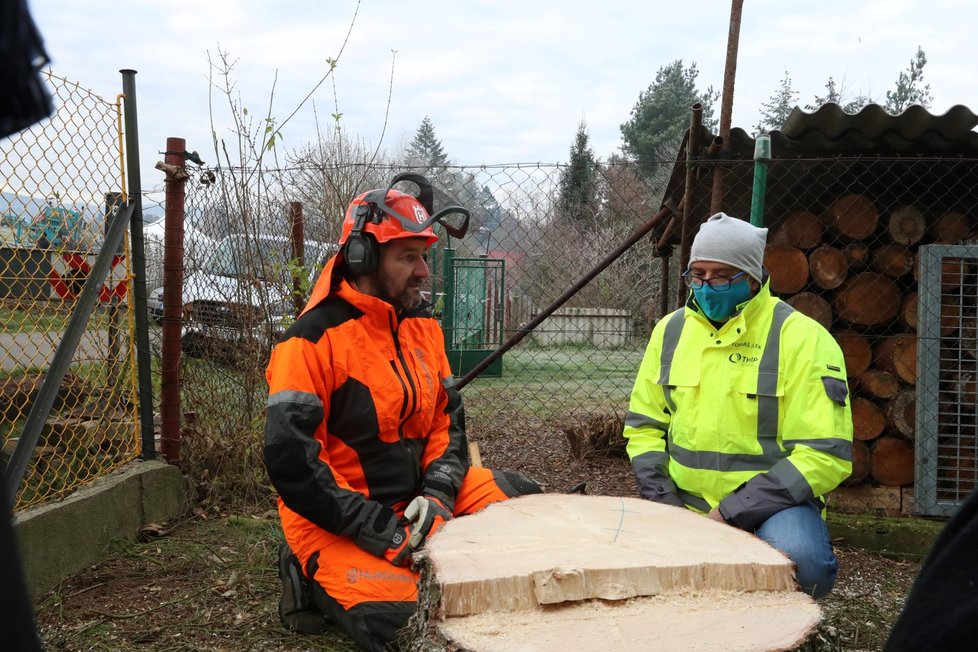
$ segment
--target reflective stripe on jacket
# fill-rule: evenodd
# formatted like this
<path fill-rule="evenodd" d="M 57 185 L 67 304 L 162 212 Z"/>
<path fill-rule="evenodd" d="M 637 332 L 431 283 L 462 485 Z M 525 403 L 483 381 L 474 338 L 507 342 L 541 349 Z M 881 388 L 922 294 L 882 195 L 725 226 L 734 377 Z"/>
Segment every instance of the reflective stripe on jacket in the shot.
<path fill-rule="evenodd" d="M 726 521 L 750 531 L 779 510 L 817 498 L 837 487 L 851 472 L 852 423 L 843 354 L 834 339 L 821 325 L 771 295 L 767 282 L 742 310 L 717 330 L 693 302 L 663 318 L 654 329 L 634 384 L 624 428 L 627 448 L 642 497 L 706 512 L 718 506 Z"/>
<path fill-rule="evenodd" d="M 279 494 L 283 530 L 301 531 L 313 525 L 337 535 L 350 537 L 363 549 L 379 556 L 384 553 L 397 525 L 398 514 L 409 500 L 422 493 L 434 494 L 450 507 L 468 466 L 463 424 L 455 422 L 461 400 L 454 388 L 440 327 L 427 309 L 397 315 L 390 304 L 356 290 L 345 280 L 332 276 L 335 258 L 328 263 L 309 304 L 274 349 L 266 374 L 269 390 L 263 457 L 272 483 Z"/>

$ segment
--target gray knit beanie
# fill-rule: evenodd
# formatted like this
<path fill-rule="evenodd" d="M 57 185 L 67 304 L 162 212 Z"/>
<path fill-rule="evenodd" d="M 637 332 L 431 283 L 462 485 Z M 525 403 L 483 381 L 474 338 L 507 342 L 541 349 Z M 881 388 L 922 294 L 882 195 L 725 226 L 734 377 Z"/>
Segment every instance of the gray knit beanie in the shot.
<path fill-rule="evenodd" d="M 768 229 L 756 227 L 744 220 L 729 216 L 722 212 L 714 215 L 701 225 L 692 243 L 690 255 L 690 264 L 699 261 L 710 261 L 723 263 L 744 271 L 759 282 L 762 282 L 762 267 Z"/>

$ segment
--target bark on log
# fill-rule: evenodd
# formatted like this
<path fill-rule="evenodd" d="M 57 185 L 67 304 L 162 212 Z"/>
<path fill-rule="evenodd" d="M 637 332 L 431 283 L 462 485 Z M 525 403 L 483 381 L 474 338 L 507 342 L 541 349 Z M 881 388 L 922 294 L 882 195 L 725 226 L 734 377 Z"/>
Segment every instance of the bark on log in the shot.
<path fill-rule="evenodd" d="M 970 221 L 968 217 L 964 214 L 959 212 L 948 212 L 939 217 L 932 225 L 932 232 L 936 240 L 941 243 L 950 244 L 956 244 L 965 238 L 971 230 Z"/>
<path fill-rule="evenodd" d="M 873 397 L 883 399 L 889 399 L 895 396 L 901 389 L 900 381 L 891 373 L 886 371 L 874 369 L 868 369 L 858 377 L 858 384 L 861 392 Z"/>
<path fill-rule="evenodd" d="M 886 424 L 890 429 L 912 439 L 915 433 L 916 403 L 916 390 L 911 387 L 900 392 L 886 403 L 883 411 Z"/>
<path fill-rule="evenodd" d="M 843 247 L 843 252 L 847 260 L 850 272 L 856 272 L 865 270 L 869 265 L 871 260 L 871 251 L 869 245 L 863 242 L 858 241 L 854 241 Z"/>
<path fill-rule="evenodd" d="M 926 223 L 922 212 L 914 206 L 907 205 L 898 207 L 892 211 L 889 217 L 887 226 L 890 236 L 895 243 L 908 246 L 919 242 L 923 237 L 926 231 Z"/>
<path fill-rule="evenodd" d="M 876 271 L 884 274 L 892 278 L 900 278 L 913 271 L 915 263 L 914 253 L 905 246 L 900 244 L 891 244 L 882 246 L 872 251 L 872 268 Z"/>
<path fill-rule="evenodd" d="M 808 283 L 809 271 L 808 259 L 800 249 L 786 245 L 773 244 L 766 247 L 764 258 L 764 264 L 770 272 L 770 287 L 772 292 L 779 294 L 792 294 L 800 291 Z"/>
<path fill-rule="evenodd" d="M 831 204 L 826 212 L 828 224 L 831 228 L 846 238 L 853 240 L 861 240 L 867 238 L 873 234 L 878 226 L 879 218 L 878 210 L 872 200 L 864 196 L 852 194 L 841 197 Z"/>
<path fill-rule="evenodd" d="M 852 447 L 852 471 L 849 477 L 842 483 L 846 486 L 851 486 L 859 483 L 865 479 L 869 474 L 870 470 L 869 466 L 870 452 L 869 446 L 862 441 L 854 441 Z"/>
<path fill-rule="evenodd" d="M 609 646 L 616 649 L 723 649 L 731 639 L 751 650 L 793 649 L 807 637 L 819 620 L 818 604 L 795 589 L 792 564 L 784 555 L 750 534 L 684 510 L 635 498 L 549 494 L 537 494 L 496 503 L 475 514 L 447 522 L 427 543 L 422 555 L 419 603 L 428 607 L 412 623 L 412 632 L 449 649 L 479 651 L 609 649 L 608 632 L 627 632 L 628 642 Z M 690 618 L 675 619 L 678 612 L 691 614 Z M 648 545 L 651 532 L 657 544 Z M 573 538 L 573 546 L 560 543 Z"/>
<path fill-rule="evenodd" d="M 777 230 L 769 240 L 769 244 L 778 244 L 790 246 L 805 250 L 815 247 L 821 243 L 824 229 L 818 217 L 810 211 L 798 211 L 789 214 L 783 219 Z"/>
<path fill-rule="evenodd" d="M 848 279 L 841 288 L 833 304 L 836 315 L 849 322 L 857 325 L 870 326 L 887 323 L 896 316 L 902 304 L 902 296 L 895 282 L 887 276 L 871 272 L 864 272 Z"/>
<path fill-rule="evenodd" d="M 873 402 L 867 399 L 857 397 L 851 399 L 851 406 L 853 425 L 853 439 L 859 441 L 869 441 L 878 437 L 883 433 L 885 426 L 885 420 L 882 410 Z"/>
<path fill-rule="evenodd" d="M 916 382 L 916 368 L 917 340 L 915 335 L 909 334 L 903 334 L 883 338 L 877 342 L 874 351 L 875 368 L 890 372 L 903 381 L 912 385 Z"/>
<path fill-rule="evenodd" d="M 819 295 L 812 292 L 801 292 L 786 299 L 786 302 L 800 312 L 810 317 L 829 330 L 833 317 L 832 308 L 827 301 Z"/>
<path fill-rule="evenodd" d="M 918 296 L 917 292 L 910 292 L 904 298 L 899 314 L 900 320 L 903 324 L 915 331 L 917 330 L 918 322 Z"/>
<path fill-rule="evenodd" d="M 817 248 L 809 254 L 809 264 L 811 280 L 819 287 L 825 289 L 836 289 L 847 279 L 849 266 L 845 255 L 840 249 L 824 245 Z"/>
<path fill-rule="evenodd" d="M 868 369 L 872 361 L 872 348 L 867 338 L 862 334 L 847 332 L 833 334 L 843 353 L 845 361 L 847 374 L 850 378 L 860 376 Z"/>
<path fill-rule="evenodd" d="M 912 442 L 900 437 L 886 436 L 877 440 L 873 445 L 870 456 L 870 472 L 872 476 L 878 483 L 889 486 L 901 486 L 911 484 L 914 480 L 914 447 Z"/>

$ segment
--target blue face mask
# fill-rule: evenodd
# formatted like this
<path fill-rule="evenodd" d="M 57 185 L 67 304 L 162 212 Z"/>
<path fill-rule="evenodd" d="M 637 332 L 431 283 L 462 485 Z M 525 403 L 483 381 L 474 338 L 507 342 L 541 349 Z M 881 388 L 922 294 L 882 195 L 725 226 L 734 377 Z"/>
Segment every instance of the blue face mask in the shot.
<path fill-rule="evenodd" d="M 736 306 L 748 300 L 752 294 L 748 278 L 741 281 L 732 283 L 727 290 L 718 290 L 706 284 L 699 288 L 694 288 L 693 293 L 697 303 L 709 319 L 716 322 L 722 322 L 728 319 L 736 310 Z"/>

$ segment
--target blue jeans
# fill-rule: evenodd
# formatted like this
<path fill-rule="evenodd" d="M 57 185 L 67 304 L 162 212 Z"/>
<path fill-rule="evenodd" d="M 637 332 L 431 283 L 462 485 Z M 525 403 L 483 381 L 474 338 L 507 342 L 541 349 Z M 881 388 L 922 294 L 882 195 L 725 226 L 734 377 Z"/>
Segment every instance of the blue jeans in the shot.
<path fill-rule="evenodd" d="M 834 584 L 838 569 L 838 562 L 832 547 L 827 527 L 821 516 L 820 509 L 813 501 L 805 504 L 785 509 L 772 515 L 756 529 L 755 534 L 760 538 L 787 555 L 797 566 L 796 578 L 804 592 L 816 598 L 822 597 L 830 592 Z"/>

